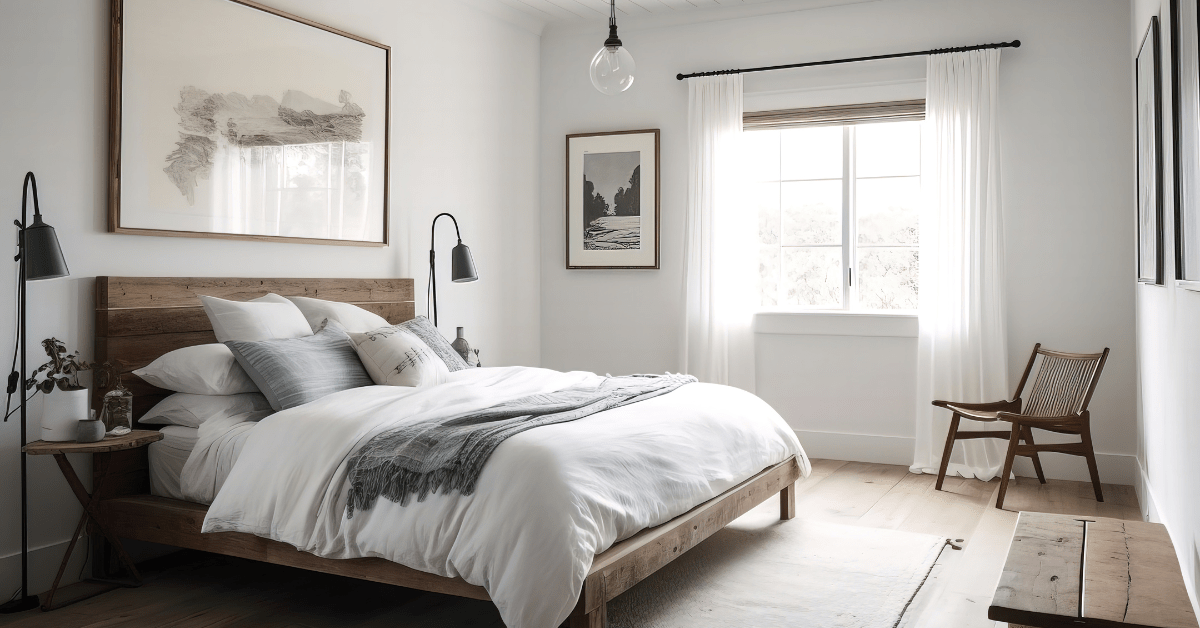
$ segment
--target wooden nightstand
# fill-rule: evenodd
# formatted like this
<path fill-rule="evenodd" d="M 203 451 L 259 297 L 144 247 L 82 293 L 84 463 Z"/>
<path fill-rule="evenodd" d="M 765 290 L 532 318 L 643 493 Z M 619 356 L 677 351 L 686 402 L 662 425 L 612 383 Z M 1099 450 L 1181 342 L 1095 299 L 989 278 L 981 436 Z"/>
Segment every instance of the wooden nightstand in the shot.
<path fill-rule="evenodd" d="M 92 494 L 88 493 L 67 459 L 66 454 L 78 453 L 97 454 L 144 447 L 163 438 L 160 432 L 149 430 L 135 430 L 123 436 L 109 436 L 100 441 L 91 443 L 34 441 L 22 449 L 29 455 L 53 455 L 65 479 L 84 509 L 51 588 L 41 608 L 46 611 L 55 609 L 52 602 L 77 541 L 82 534 L 89 518 L 101 532 L 115 550 L 120 561 L 129 571 L 134 580 L 134 584 L 116 583 L 112 586 L 139 586 L 141 582 L 140 574 L 121 544 L 119 538 L 108 529 L 97 513 L 100 492 L 107 468 L 94 476 Z M 89 595 L 70 600 L 67 605 L 112 589 L 97 590 Z"/>

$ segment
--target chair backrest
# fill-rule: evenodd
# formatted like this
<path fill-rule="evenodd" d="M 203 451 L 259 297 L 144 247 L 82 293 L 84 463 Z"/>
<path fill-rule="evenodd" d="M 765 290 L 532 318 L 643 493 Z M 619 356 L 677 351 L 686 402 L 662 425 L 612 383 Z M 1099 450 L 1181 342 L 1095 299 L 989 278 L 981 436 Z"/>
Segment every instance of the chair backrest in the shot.
<path fill-rule="evenodd" d="M 1087 409 L 1109 352 L 1108 348 L 1097 354 L 1074 354 L 1042 349 L 1039 342 L 1035 348 L 1013 398 L 1019 398 L 1030 373 L 1040 355 L 1041 361 L 1028 398 L 1023 401 L 1021 413 L 1030 416 L 1048 417 L 1074 415 Z"/>

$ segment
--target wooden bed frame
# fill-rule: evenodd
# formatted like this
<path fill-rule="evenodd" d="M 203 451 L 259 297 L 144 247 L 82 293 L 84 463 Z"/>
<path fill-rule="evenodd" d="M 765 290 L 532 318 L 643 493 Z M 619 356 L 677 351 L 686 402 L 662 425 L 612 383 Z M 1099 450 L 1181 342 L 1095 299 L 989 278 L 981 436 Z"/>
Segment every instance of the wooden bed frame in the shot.
<path fill-rule="evenodd" d="M 96 277 L 95 361 L 114 363 L 134 397 L 135 420 L 169 393 L 145 382 L 130 372 L 174 349 L 217 341 L 196 295 L 246 300 L 270 293 L 352 303 L 377 313 L 393 324 L 414 318 L 413 279 L 293 279 Z M 380 558 L 328 559 L 297 550 L 289 545 L 241 532 L 200 533 L 207 506 L 150 495 L 147 448 L 94 455 L 94 475 L 107 474 L 100 496 L 100 516 L 119 537 L 198 550 L 480 600 L 490 600 L 486 591 L 459 578 L 447 578 L 415 570 Z M 798 461 L 794 457 L 762 471 L 719 496 L 662 525 L 645 530 L 596 555 L 568 624 L 573 628 L 599 628 L 606 625 L 606 603 L 778 492 L 781 520 L 795 516 L 795 483 L 801 475 Z M 113 562 L 106 544 L 96 537 L 94 563 L 102 573 Z M 97 404 L 105 391 L 97 389 L 92 403 Z"/>

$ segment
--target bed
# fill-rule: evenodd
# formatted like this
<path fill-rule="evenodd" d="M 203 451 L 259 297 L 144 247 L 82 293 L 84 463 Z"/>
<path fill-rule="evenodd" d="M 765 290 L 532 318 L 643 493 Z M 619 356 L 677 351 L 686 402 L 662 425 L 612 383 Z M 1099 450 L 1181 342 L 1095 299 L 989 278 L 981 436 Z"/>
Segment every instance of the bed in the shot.
<path fill-rule="evenodd" d="M 414 317 L 412 279 L 278 279 L 97 277 L 96 282 L 96 360 L 114 362 L 134 396 L 135 418 L 170 393 L 138 379 L 132 372 L 173 349 L 216 341 L 197 294 L 244 301 L 272 292 L 286 296 L 305 296 L 357 304 L 396 324 Z M 99 513 L 119 537 L 218 553 L 457 596 L 494 601 L 485 588 L 459 577 L 449 577 L 415 569 L 379 557 L 323 558 L 290 544 L 243 532 L 200 532 L 210 507 L 177 498 L 162 472 L 190 446 L 188 433 L 176 433 L 155 448 L 156 470 L 152 470 L 146 449 L 108 453 L 95 462 L 96 473 L 107 472 Z M 666 521 L 632 534 L 596 553 L 583 578 L 567 621 L 573 628 L 604 626 L 606 603 L 769 497 L 779 493 L 781 519 L 791 519 L 795 513 L 795 483 L 808 468 L 807 461 L 801 452 L 752 473 L 715 496 Z M 104 568 L 112 563 L 102 544 L 94 564 Z"/>

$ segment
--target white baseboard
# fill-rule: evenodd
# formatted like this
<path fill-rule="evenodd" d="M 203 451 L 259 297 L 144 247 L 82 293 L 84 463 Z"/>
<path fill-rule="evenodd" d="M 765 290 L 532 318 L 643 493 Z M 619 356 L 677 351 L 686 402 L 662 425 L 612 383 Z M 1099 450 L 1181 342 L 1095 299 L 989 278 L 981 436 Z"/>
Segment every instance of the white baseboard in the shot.
<path fill-rule="evenodd" d="M 1161 515 L 1156 501 L 1154 497 L 1153 489 L 1149 482 L 1145 471 L 1139 461 L 1137 465 L 1138 478 L 1134 485 L 1144 520 L 1158 523 L 1162 523 Z"/>
<path fill-rule="evenodd" d="M 838 433 L 795 430 L 797 435 L 808 456 L 814 458 L 888 464 L 908 466 L 912 464 L 915 439 L 910 437 L 900 437 Z"/>
<path fill-rule="evenodd" d="M 51 587 L 58 568 L 66 551 L 69 540 L 37 548 L 30 548 L 29 557 L 29 592 L 36 595 L 48 591 Z M 7 599 L 9 595 L 20 587 L 21 565 L 21 554 L 17 553 L 0 558 L 0 595 Z M 61 581 L 60 586 L 65 586 L 78 581 L 81 569 L 89 558 L 86 539 L 82 539 L 76 545 L 74 552 Z M 84 572 L 84 578 L 90 577 L 90 570 Z"/>
<path fill-rule="evenodd" d="M 810 457 L 817 458 L 909 466 L 912 462 L 915 443 L 915 438 L 796 430 L 796 434 Z M 1140 477 L 1139 466 L 1135 457 L 1131 455 L 1096 453 L 1097 465 L 1102 482 L 1106 483 L 1138 486 Z M 1048 478 L 1090 482 L 1086 463 L 1081 457 L 1049 453 L 1040 456 L 1044 472 Z M 1019 476 L 1034 477 L 1033 464 L 1027 459 L 1021 458 L 1014 463 L 1014 473 Z"/>
<path fill-rule="evenodd" d="M 1163 524 L 1172 540 L 1181 567 L 1188 565 L 1188 556 L 1184 553 L 1192 550 L 1193 544 L 1190 540 L 1175 533 L 1170 520 L 1163 518 L 1154 490 L 1143 465 L 1138 461 L 1137 468 L 1138 480 L 1134 485 L 1142 512 L 1143 518 L 1147 521 Z M 1194 612 L 1200 616 L 1200 593 L 1196 589 L 1195 581 L 1185 575 L 1183 579 Z"/>

